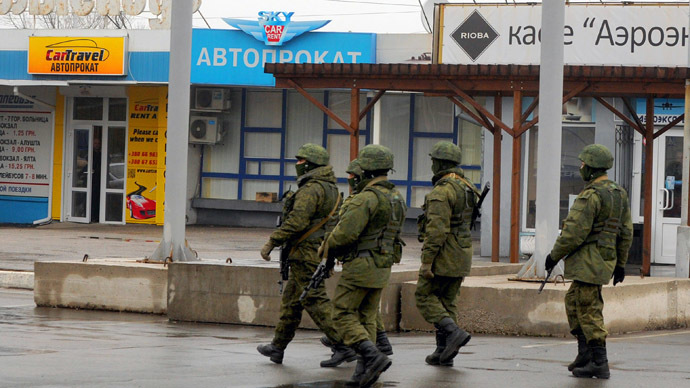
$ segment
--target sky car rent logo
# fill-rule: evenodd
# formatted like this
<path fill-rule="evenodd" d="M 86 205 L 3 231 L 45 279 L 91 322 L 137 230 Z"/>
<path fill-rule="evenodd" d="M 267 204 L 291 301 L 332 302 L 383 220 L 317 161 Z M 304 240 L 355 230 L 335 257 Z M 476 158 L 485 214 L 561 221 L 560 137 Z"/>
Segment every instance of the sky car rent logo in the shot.
<path fill-rule="evenodd" d="M 234 27 L 239 29 L 270 46 L 280 46 L 284 43 L 306 32 L 318 29 L 328 24 L 331 20 L 322 20 L 302 22 L 292 21 L 291 18 L 294 12 L 276 12 L 262 11 L 258 13 L 258 21 L 253 21 L 241 19 L 223 18 L 226 23 Z"/>
<path fill-rule="evenodd" d="M 108 59 L 110 53 L 108 49 L 100 47 L 94 40 L 88 39 L 73 39 L 48 45 L 46 47 L 45 61 L 51 61 L 51 72 L 74 72 L 93 73 L 98 72 L 98 65 Z"/>

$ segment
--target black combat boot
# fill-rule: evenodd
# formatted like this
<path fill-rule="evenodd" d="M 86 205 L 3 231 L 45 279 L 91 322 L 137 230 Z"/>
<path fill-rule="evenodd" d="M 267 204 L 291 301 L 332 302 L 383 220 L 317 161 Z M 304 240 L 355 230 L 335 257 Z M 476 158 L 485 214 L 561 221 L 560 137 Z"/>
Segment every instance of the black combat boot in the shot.
<path fill-rule="evenodd" d="M 321 362 L 320 365 L 322 367 L 336 367 L 345 362 L 349 362 L 354 361 L 357 357 L 357 355 L 353 349 L 341 343 L 337 343 L 331 348 L 333 353 L 330 359 Z"/>
<path fill-rule="evenodd" d="M 263 355 L 270 358 L 271 361 L 278 364 L 282 364 L 284 353 L 284 349 L 279 348 L 272 343 L 265 345 L 258 345 L 257 350 Z"/>
<path fill-rule="evenodd" d="M 385 331 L 377 331 L 376 336 L 376 346 L 379 350 L 381 352 L 386 355 L 392 355 L 393 353 L 392 346 L 389 340 Z"/>
<path fill-rule="evenodd" d="M 333 346 L 333 342 L 325 335 L 320 338 L 320 342 L 325 346 L 329 348 L 332 348 Z"/>
<path fill-rule="evenodd" d="M 369 387 L 377 380 L 381 373 L 388 369 L 391 366 L 392 362 L 387 356 L 380 352 L 372 342 L 367 340 L 361 342 L 357 345 L 357 349 L 364 362 L 364 370 L 359 383 L 361 387 Z"/>
<path fill-rule="evenodd" d="M 364 366 L 364 362 L 361 356 L 358 356 L 356 365 L 354 373 L 350 379 L 344 384 L 347 386 L 359 386 L 361 378 L 364 372 L 365 367 Z"/>
<path fill-rule="evenodd" d="M 581 333 L 576 334 L 578 346 L 578 353 L 574 361 L 568 365 L 568 370 L 572 371 L 576 368 L 584 367 L 592 358 L 592 353 L 587 343 L 585 335 Z"/>
<path fill-rule="evenodd" d="M 605 344 L 603 345 L 600 344 L 594 345 L 590 343 L 589 346 L 592 353 L 592 358 L 584 367 L 575 368 L 572 372 L 575 377 L 587 377 L 589 378 L 594 377 L 601 379 L 610 379 L 610 372 L 607 357 Z"/>
<path fill-rule="evenodd" d="M 437 329 L 436 334 L 436 348 L 433 353 L 427 356 L 425 360 L 427 364 L 432 365 L 449 366 L 453 366 L 453 361 L 452 359 L 443 363 L 440 362 L 440 356 L 446 346 L 446 333 L 441 329 Z"/>
<path fill-rule="evenodd" d="M 439 357 L 440 363 L 446 363 L 452 360 L 457 354 L 460 348 L 469 342 L 471 335 L 458 327 L 450 317 L 445 317 L 437 324 L 446 334 L 446 346 Z"/>

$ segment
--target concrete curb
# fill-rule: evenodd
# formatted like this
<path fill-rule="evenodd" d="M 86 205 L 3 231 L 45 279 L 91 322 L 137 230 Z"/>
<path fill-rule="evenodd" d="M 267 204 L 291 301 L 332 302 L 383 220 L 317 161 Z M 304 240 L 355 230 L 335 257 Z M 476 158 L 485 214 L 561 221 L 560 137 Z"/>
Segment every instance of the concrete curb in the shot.
<path fill-rule="evenodd" d="M 14 288 L 32 290 L 34 289 L 34 273 L 25 271 L 10 271 L 0 270 L 0 288 Z"/>

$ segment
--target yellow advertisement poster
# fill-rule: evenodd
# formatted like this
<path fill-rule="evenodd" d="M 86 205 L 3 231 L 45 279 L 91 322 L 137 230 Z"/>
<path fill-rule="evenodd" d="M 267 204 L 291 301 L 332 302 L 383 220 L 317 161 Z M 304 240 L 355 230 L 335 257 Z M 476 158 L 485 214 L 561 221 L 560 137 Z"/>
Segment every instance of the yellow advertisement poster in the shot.
<path fill-rule="evenodd" d="M 164 192 L 163 180 L 159 175 L 160 168 L 164 168 L 164 162 L 160 150 L 164 150 L 165 139 L 164 134 L 166 128 L 161 126 L 160 114 L 165 114 L 167 103 L 163 98 L 166 88 L 154 87 L 130 87 L 129 92 L 129 116 L 127 171 L 126 223 L 158 223 L 162 218 L 163 209 L 161 196 Z"/>
<path fill-rule="evenodd" d="M 28 63 L 28 74 L 103 75 L 125 75 L 127 68 L 125 64 L 127 51 L 126 44 L 126 37 L 47 37 L 29 36 Z"/>

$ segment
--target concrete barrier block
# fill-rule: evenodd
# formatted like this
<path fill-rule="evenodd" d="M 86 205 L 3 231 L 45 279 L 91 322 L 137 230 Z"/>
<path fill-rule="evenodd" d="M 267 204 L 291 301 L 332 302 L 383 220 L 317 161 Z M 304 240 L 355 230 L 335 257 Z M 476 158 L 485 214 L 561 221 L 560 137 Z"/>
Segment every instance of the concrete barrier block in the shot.
<path fill-rule="evenodd" d="M 569 329 L 565 313 L 564 298 L 569 285 L 548 284 L 541 294 L 537 294 L 538 283 L 508 281 L 505 276 L 469 277 L 465 279 L 458 300 L 458 321 L 460 326 L 471 332 L 495 334 L 548 336 L 569 336 Z M 617 286 L 604 286 L 603 291 L 605 324 L 611 334 L 647 330 L 680 328 L 689 326 L 688 313 L 690 298 L 690 279 L 650 278 L 626 278 L 625 282 Z M 433 331 L 433 326 L 426 322 L 416 308 L 414 301 L 415 281 L 403 284 L 401 293 L 402 305 L 401 330 Z"/>
<path fill-rule="evenodd" d="M 34 272 L 16 271 L 0 271 L 0 288 L 10 288 L 27 289 L 31 290 L 34 286 Z"/>
<path fill-rule="evenodd" d="M 173 320 L 274 326 L 279 318 L 281 298 L 278 285 L 279 273 L 278 268 L 256 267 L 243 267 L 210 263 L 197 262 L 193 263 L 173 263 L 169 267 L 168 317 Z M 417 275 L 416 271 L 392 272 L 390 285 L 384 290 L 381 301 L 381 309 L 386 330 L 398 330 L 400 305 L 400 288 L 402 283 L 415 279 Z M 340 273 L 336 272 L 334 276 L 326 280 L 326 286 L 329 296 L 333 295 Z M 305 328 L 317 328 L 305 310 L 300 327 Z"/>
<path fill-rule="evenodd" d="M 94 260 L 87 262 L 36 262 L 34 270 L 34 301 L 39 306 L 77 308 L 164 314 L 167 308 L 167 268 L 161 265 L 136 263 L 136 260 Z"/>

